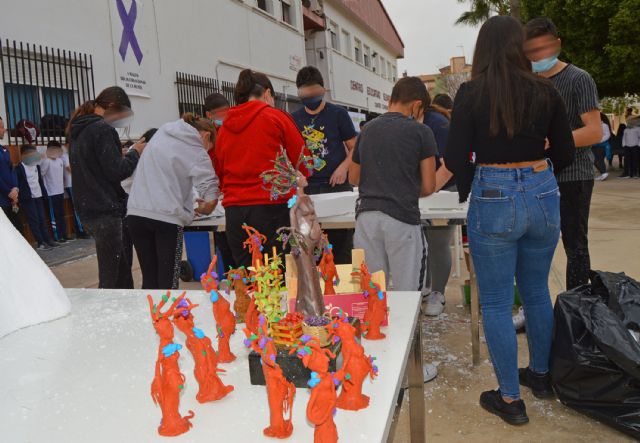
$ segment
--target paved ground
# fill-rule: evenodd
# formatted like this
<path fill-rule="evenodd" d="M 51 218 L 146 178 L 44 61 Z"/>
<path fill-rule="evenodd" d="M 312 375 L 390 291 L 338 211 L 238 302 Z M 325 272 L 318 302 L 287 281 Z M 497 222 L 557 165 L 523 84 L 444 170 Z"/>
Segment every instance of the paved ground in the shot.
<path fill-rule="evenodd" d="M 428 438 L 430 442 L 451 442 L 462 441 L 493 442 L 500 441 L 521 442 L 564 441 L 579 442 L 619 442 L 632 441 L 619 432 L 574 412 L 555 400 L 539 401 L 526 392 L 522 395 L 527 403 L 531 424 L 514 429 L 478 407 L 479 394 L 484 390 L 496 388 L 496 384 L 485 345 L 481 352 L 481 366 L 472 369 L 470 352 L 469 312 L 462 302 L 460 286 L 466 276 L 450 280 L 447 290 L 447 308 L 440 318 L 427 320 L 424 325 L 425 338 L 424 342 L 425 360 L 437 362 L 440 374 L 437 379 L 426 386 Z M 619 180 L 612 178 L 604 182 L 597 183 L 593 199 L 590 233 L 592 268 L 609 271 L 623 271 L 640 280 L 640 180 Z M 97 270 L 95 256 L 52 268 L 65 287 L 97 287 Z M 566 259 L 560 247 L 554 259 L 553 268 L 549 280 L 552 294 L 557 294 L 563 290 Z M 395 443 L 409 442 L 407 431 L 408 405 L 405 399 Z M 520 365 L 527 365 L 526 337 L 519 335 Z M 137 263 L 133 268 L 136 285 L 140 285 L 140 272 Z M 184 288 L 198 288 L 196 283 L 183 284 Z"/>

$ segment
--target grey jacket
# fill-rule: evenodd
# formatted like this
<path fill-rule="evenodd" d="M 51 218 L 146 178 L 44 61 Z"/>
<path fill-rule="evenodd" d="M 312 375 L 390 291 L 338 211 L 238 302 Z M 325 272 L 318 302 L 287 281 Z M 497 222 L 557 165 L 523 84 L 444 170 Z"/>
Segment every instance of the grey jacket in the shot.
<path fill-rule="evenodd" d="M 139 216 L 182 226 L 188 225 L 192 222 L 194 215 L 195 190 L 200 198 L 208 202 L 218 199 L 219 193 L 219 181 L 215 173 L 210 159 L 202 144 L 200 136 L 197 130 L 182 120 L 178 120 L 161 126 L 142 153 L 136 172 L 128 201 L 127 214 Z"/>

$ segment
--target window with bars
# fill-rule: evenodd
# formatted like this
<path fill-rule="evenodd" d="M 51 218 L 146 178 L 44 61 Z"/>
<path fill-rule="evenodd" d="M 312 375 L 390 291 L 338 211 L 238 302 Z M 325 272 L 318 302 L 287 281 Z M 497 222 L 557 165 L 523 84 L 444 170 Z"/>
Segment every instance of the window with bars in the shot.
<path fill-rule="evenodd" d="M 15 41 L 0 40 L 0 65 L 5 101 L 6 117 L 5 121 L 9 136 L 9 144 L 19 144 L 23 142 L 15 126 L 22 120 L 31 120 L 40 130 L 40 136 L 36 139 L 36 144 L 45 144 L 50 138 L 65 142 L 64 128 L 71 114 L 76 107 L 95 96 L 92 56 L 74 51 Z"/>

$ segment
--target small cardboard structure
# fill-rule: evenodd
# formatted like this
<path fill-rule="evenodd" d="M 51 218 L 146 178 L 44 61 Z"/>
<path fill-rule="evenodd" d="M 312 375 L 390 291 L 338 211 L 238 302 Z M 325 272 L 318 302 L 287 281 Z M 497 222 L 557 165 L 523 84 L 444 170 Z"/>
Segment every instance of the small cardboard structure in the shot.
<path fill-rule="evenodd" d="M 365 260 L 365 254 L 363 249 L 354 249 L 352 252 L 352 265 L 336 265 L 339 276 L 340 282 L 335 288 L 337 295 L 324 295 L 325 305 L 325 309 L 332 315 L 338 315 L 340 308 L 351 317 L 357 318 L 362 321 L 368 305 L 367 301 L 364 297 L 361 289 L 359 279 L 351 274 L 360 270 L 360 266 Z M 287 253 L 286 258 L 286 271 L 285 278 L 288 296 L 288 302 L 289 312 L 295 312 L 296 299 L 297 293 L 297 274 L 295 261 L 291 255 Z M 381 290 L 386 292 L 386 281 L 384 271 L 379 271 L 372 274 L 372 281 L 380 286 Z M 382 325 L 383 326 L 388 326 L 388 314 Z"/>

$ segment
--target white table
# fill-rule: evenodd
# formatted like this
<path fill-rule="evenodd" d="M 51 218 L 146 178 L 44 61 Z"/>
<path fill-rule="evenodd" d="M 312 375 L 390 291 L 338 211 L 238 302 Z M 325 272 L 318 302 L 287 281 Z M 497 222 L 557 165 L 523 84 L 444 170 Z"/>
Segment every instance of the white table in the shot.
<path fill-rule="evenodd" d="M 69 289 L 68 294 L 72 303 L 72 314 L 66 318 L 20 330 L 0 340 L 0 370 L 3 380 L 0 390 L 0 426 L 3 442 L 65 443 L 84 442 L 237 442 L 274 442 L 261 434 L 268 423 L 268 408 L 265 386 L 250 386 L 247 359 L 248 351 L 242 344 L 241 324 L 232 340 L 232 351 L 239 357 L 235 362 L 221 366 L 228 371 L 221 375 L 224 382 L 235 386 L 235 390 L 221 401 L 202 405 L 196 402 L 197 383 L 193 375 L 193 359 L 185 346 L 181 351 L 180 366 L 187 380 L 179 409 L 183 415 L 190 409 L 194 411 L 193 428 L 187 433 L 171 439 L 160 437 L 156 430 L 161 417 L 160 409 L 153 404 L 149 391 L 159 341 L 152 326 L 145 291 L 126 291 Z M 412 441 L 425 441 L 422 359 L 419 320 L 420 294 L 408 293 L 389 293 L 390 326 L 382 330 L 388 335 L 384 341 L 364 341 L 366 353 L 376 356 L 381 375 L 372 382 L 365 382 L 363 392 L 372 397 L 370 408 L 357 412 L 339 410 L 335 418 L 341 440 L 347 442 L 385 442 L 390 436 L 396 403 L 404 374 L 409 360 Z M 313 427 L 306 422 L 305 410 L 309 395 L 307 389 L 298 389 L 293 410 L 294 432 L 289 442 L 309 442 L 313 441 Z M 209 337 L 214 336 L 214 324 L 208 299 L 203 291 L 189 291 L 188 295 L 194 303 L 202 303 L 195 311 L 196 323 Z M 182 334 L 176 331 L 176 342 L 184 344 Z M 156 301 L 161 292 L 155 292 Z"/>

